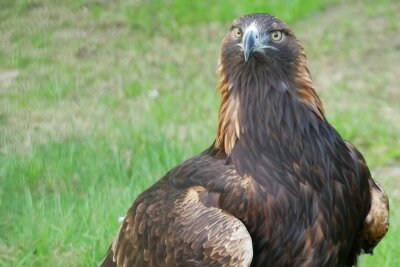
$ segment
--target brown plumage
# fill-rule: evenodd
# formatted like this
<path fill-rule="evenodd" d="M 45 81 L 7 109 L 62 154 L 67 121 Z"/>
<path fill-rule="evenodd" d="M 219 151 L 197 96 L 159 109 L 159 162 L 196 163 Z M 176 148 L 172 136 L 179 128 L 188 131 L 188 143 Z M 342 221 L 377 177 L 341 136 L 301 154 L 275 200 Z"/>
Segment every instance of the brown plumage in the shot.
<path fill-rule="evenodd" d="M 363 157 L 353 146 L 344 140 L 326 120 L 321 102 L 313 86 L 303 48 L 288 26 L 276 18 L 267 14 L 251 14 L 235 20 L 231 29 L 223 40 L 218 70 L 219 79 L 218 88 L 221 99 L 217 134 L 214 144 L 204 152 L 185 161 L 170 171 L 160 180 L 140 195 L 129 210 L 101 266 L 352 266 L 362 251 L 370 253 L 388 229 L 388 200 L 381 187 L 374 182 Z"/>

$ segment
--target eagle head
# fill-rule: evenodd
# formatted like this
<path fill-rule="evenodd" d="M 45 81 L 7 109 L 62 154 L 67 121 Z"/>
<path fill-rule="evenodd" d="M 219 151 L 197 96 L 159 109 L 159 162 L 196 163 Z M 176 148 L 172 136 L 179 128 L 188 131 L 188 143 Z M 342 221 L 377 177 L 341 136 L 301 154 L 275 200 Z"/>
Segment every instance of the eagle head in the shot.
<path fill-rule="evenodd" d="M 243 63 L 247 63 L 252 61 L 260 63 L 266 63 L 271 65 L 276 64 L 282 64 L 286 65 L 295 62 L 301 48 L 296 38 L 293 33 L 287 25 L 275 17 L 268 14 L 249 14 L 241 17 L 233 21 L 231 29 L 225 37 L 222 52 L 224 57 Z"/>

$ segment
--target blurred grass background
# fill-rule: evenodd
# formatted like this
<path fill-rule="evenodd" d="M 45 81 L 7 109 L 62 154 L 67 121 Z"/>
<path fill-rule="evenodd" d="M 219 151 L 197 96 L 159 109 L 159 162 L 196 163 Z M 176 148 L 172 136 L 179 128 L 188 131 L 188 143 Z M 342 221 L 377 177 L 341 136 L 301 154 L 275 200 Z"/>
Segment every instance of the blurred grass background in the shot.
<path fill-rule="evenodd" d="M 316 86 L 325 105 L 327 117 L 343 136 L 354 144 L 363 152 L 375 177 L 387 190 L 391 203 L 391 228 L 386 238 L 377 246 L 374 256 L 362 256 L 360 266 L 399 266 L 400 218 L 395 210 L 400 203 L 400 93 L 398 79 L 400 75 L 400 23 L 398 17 L 400 5 L 397 1 L 347 1 L 333 0 L 228 2 L 224 1 L 171 1 L 41 0 L 0 0 L 0 266 L 95 266 L 102 258 L 119 226 L 117 218 L 124 215 L 136 196 L 176 164 L 211 145 L 215 134 L 219 101 L 215 90 L 216 78 L 215 71 L 221 40 L 235 17 L 249 12 L 268 12 L 281 18 L 292 26 L 305 47 Z"/>

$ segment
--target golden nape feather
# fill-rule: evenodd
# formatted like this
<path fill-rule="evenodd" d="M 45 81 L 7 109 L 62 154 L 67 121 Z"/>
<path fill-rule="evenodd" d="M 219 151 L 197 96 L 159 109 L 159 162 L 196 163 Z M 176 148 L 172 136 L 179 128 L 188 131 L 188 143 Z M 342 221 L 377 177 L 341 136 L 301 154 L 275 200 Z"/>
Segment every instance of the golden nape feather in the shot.
<path fill-rule="evenodd" d="M 362 252 L 371 253 L 388 229 L 389 206 L 387 197 L 382 189 L 372 178 L 364 158 L 354 146 L 344 140 L 327 120 L 320 100 L 313 85 L 303 47 L 289 27 L 277 18 L 267 14 L 250 14 L 234 20 L 222 43 L 218 69 L 219 81 L 217 86 L 221 98 L 217 133 L 214 143 L 203 152 L 188 159 L 172 169 L 156 183 L 139 195 L 130 208 L 101 266 L 304 266 L 354 266 L 357 262 L 357 256 Z"/>

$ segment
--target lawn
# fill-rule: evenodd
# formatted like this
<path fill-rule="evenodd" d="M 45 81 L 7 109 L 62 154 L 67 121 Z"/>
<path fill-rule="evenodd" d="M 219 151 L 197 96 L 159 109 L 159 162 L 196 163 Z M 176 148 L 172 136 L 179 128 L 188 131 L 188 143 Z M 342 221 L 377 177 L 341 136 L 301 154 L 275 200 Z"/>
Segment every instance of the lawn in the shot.
<path fill-rule="evenodd" d="M 0 266 L 95 266 L 102 258 L 119 226 L 118 217 L 123 216 L 136 196 L 176 164 L 208 147 L 215 136 L 219 101 L 215 88 L 217 78 L 215 72 L 220 43 L 233 18 L 249 12 L 268 12 L 278 16 L 290 24 L 305 47 L 316 87 L 323 101 L 328 119 L 342 135 L 362 151 L 374 176 L 385 187 L 391 202 L 391 228 L 386 238 L 378 245 L 373 256 L 361 256 L 360 266 L 400 266 L 400 216 L 395 210 L 400 204 L 400 94 L 399 85 L 400 63 L 400 4 L 396 1 L 367 1 L 353 3 L 341 1 L 282 1 L 220 2 L 213 4 L 209 1 L 136 1 L 76 0 L 72 1 L 50 0 L 0 0 Z"/>

